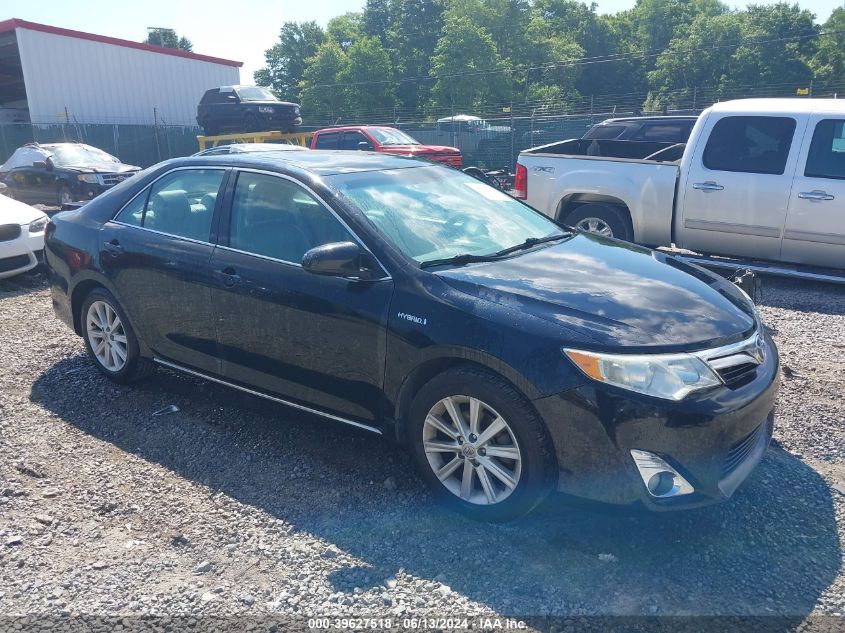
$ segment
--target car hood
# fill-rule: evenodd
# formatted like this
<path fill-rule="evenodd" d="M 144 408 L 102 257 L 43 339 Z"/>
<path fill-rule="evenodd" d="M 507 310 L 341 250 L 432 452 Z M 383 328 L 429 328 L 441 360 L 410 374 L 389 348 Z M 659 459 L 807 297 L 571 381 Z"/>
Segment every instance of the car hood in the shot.
<path fill-rule="evenodd" d="M 299 107 L 299 104 L 291 102 L 278 101 L 274 100 L 250 100 L 240 102 L 243 106 L 250 105 L 259 105 L 264 106 L 268 105 L 273 106 L 292 106 Z"/>
<path fill-rule="evenodd" d="M 385 153 L 391 153 L 407 155 L 408 154 L 429 154 L 433 153 L 442 154 L 446 153 L 451 154 L 460 154 L 460 150 L 454 147 L 445 146 L 427 145 L 419 144 L 421 145 L 385 145 L 381 146 L 381 151 Z"/>
<path fill-rule="evenodd" d="M 569 240 L 506 259 L 437 272 L 446 283 L 468 295 L 507 306 L 542 319 L 558 323 L 593 341 L 593 348 L 607 350 L 624 346 L 628 352 L 640 348 L 660 348 L 664 351 L 704 349 L 738 340 L 750 334 L 756 324 L 751 304 L 733 284 L 698 267 L 683 263 L 665 254 L 624 242 L 604 239 L 590 234 L 578 233 Z"/>
<path fill-rule="evenodd" d="M 40 210 L 21 202 L 10 198 L 4 195 L 0 195 L 0 224 L 28 224 L 37 219 L 44 216 L 44 212 Z"/>
<path fill-rule="evenodd" d="M 71 170 L 89 173 L 91 172 L 98 173 L 123 173 L 141 170 L 139 166 L 127 165 L 119 163 L 81 163 L 79 164 L 61 166 L 61 169 Z"/>

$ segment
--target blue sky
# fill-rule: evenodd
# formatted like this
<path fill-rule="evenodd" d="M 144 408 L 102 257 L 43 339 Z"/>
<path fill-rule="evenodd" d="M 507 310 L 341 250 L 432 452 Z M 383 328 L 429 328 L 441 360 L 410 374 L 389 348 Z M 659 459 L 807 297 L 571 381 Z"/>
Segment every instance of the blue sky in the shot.
<path fill-rule="evenodd" d="M 252 73 L 263 65 L 263 52 L 276 41 L 279 28 L 284 21 L 314 20 L 324 25 L 329 19 L 344 12 L 360 10 L 365 0 L 242 0 L 238 2 L 214 0 L 143 0 L 139 2 L 118 2 L 102 0 L 86 0 L 82 3 L 65 0 L 41 0 L 11 7 L 9 2 L 0 12 L 0 20 L 14 17 L 46 24 L 139 41 L 146 37 L 146 27 L 169 27 L 192 40 L 195 52 L 242 61 L 241 82 L 252 83 Z M 825 21 L 835 7 L 841 6 L 842 0 L 800 0 L 800 5 L 813 11 L 820 22 Z M 636 0 L 598 0 L 599 12 L 612 13 L 632 7 Z M 728 0 L 729 5 L 745 6 Z M 767 0 L 757 0 L 761 4 L 766 4 Z"/>

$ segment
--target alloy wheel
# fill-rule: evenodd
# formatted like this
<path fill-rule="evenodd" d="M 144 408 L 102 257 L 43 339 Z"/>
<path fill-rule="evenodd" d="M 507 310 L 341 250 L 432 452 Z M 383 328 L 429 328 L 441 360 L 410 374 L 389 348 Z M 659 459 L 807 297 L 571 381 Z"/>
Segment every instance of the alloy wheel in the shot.
<path fill-rule="evenodd" d="M 120 372 L 126 364 L 128 353 L 128 346 L 126 333 L 123 325 L 115 309 L 107 302 L 98 300 L 93 302 L 89 307 L 86 317 L 86 331 L 91 350 L 99 363 L 107 370 L 113 372 Z"/>
<path fill-rule="evenodd" d="M 583 231 L 597 234 L 606 237 L 613 237 L 613 232 L 610 226 L 602 219 L 594 217 L 588 217 L 577 223 L 576 228 Z"/>
<path fill-rule="evenodd" d="M 454 395 L 441 400 L 432 407 L 426 417 L 423 427 L 423 446 L 429 465 L 442 484 L 454 495 L 467 502 L 478 505 L 493 505 L 501 502 L 511 495 L 518 485 L 522 469 L 522 455 L 515 436 L 507 421 L 491 407 L 479 399 L 462 395 Z"/>

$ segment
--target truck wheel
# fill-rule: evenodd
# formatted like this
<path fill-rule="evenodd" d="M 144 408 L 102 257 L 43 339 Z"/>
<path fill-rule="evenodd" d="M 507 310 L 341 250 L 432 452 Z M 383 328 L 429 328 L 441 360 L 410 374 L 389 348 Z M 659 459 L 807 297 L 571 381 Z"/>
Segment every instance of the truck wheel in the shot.
<path fill-rule="evenodd" d="M 632 242 L 633 236 L 633 231 L 630 218 L 618 208 L 611 205 L 599 203 L 589 203 L 577 207 L 564 218 L 564 224 L 574 227 L 582 231 L 593 233 L 606 237 L 619 239 Z"/>
<path fill-rule="evenodd" d="M 73 195 L 69 187 L 63 184 L 58 187 L 57 193 L 57 203 L 60 207 L 73 202 Z"/>
<path fill-rule="evenodd" d="M 218 130 L 216 126 L 212 123 L 211 118 L 207 116 L 203 120 L 202 126 L 204 134 L 207 136 L 213 136 L 218 134 Z"/>
<path fill-rule="evenodd" d="M 247 114 L 244 118 L 244 131 L 251 132 L 259 132 L 261 127 L 258 120 L 255 115 L 251 114 Z"/>
<path fill-rule="evenodd" d="M 406 427 L 409 445 L 421 475 L 436 496 L 459 511 L 478 521 L 506 521 L 527 513 L 542 501 L 553 487 L 557 473 L 552 444 L 544 424 L 522 394 L 500 377 L 473 366 L 460 366 L 445 371 L 423 386 L 412 402 Z"/>

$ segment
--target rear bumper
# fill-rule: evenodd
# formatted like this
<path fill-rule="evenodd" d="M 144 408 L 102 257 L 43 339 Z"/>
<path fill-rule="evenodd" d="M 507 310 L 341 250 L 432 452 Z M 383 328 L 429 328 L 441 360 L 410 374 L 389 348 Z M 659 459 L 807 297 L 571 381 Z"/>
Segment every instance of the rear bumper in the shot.
<path fill-rule="evenodd" d="M 560 468 L 558 490 L 574 496 L 620 505 L 640 504 L 654 510 L 668 510 L 706 505 L 728 499 L 748 476 L 764 455 L 772 436 L 775 401 L 779 384 L 779 360 L 773 342 L 767 337 L 768 352 L 753 381 L 737 389 L 724 387 L 688 398 L 678 403 L 659 400 L 592 383 L 565 393 L 535 401 L 535 405 L 550 429 Z M 694 493 L 659 499 L 649 493 L 631 455 L 631 449 L 650 452 L 664 460 L 693 486 Z"/>

